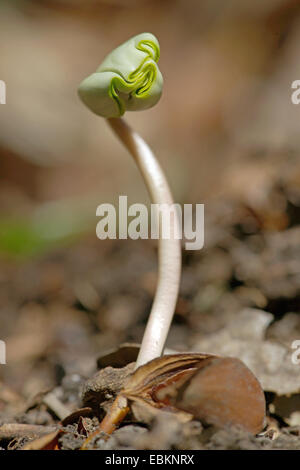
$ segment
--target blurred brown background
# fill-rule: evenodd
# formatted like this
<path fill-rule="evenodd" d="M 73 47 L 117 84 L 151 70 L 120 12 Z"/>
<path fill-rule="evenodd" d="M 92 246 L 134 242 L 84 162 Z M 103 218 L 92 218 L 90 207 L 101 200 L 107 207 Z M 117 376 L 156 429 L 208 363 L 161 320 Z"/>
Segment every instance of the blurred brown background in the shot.
<path fill-rule="evenodd" d="M 143 183 L 131 159 L 107 127 L 105 121 L 91 114 L 79 101 L 76 90 L 80 81 L 94 70 L 108 52 L 133 35 L 146 31 L 155 33 L 161 45 L 160 68 L 166 81 L 160 104 L 147 112 L 126 114 L 126 119 L 151 145 L 166 171 L 177 203 L 206 203 L 207 231 L 205 250 L 200 254 L 186 254 L 182 290 L 170 345 L 182 349 L 193 346 L 190 327 L 203 335 L 224 325 L 231 314 L 238 311 L 242 305 L 266 308 L 280 318 L 288 311 L 297 311 L 299 304 L 299 284 L 294 280 L 300 261 L 292 252 L 289 268 L 276 274 L 283 277 L 282 292 L 273 279 L 259 285 L 257 272 L 247 257 L 221 245 L 233 226 L 242 230 L 241 242 L 250 235 L 265 236 L 281 233 L 299 224 L 300 142 L 299 122 L 300 108 L 291 103 L 291 83 L 300 77 L 300 6 L 297 0 L 163 0 L 0 0 L 0 79 L 7 83 L 7 104 L 0 106 L 0 233 L 1 266 L 0 271 L 0 337 L 8 342 L 8 365 L 0 368 L 3 379 L 26 398 L 53 386 L 67 373 L 91 374 L 98 352 L 126 340 L 139 341 L 154 291 L 156 267 L 155 246 L 150 242 L 99 242 L 95 235 L 97 205 L 103 202 L 117 202 L 119 194 L 128 194 L 129 203 L 149 201 Z M 258 238 L 251 238 L 258 261 L 272 269 L 261 255 L 263 249 Z M 247 290 L 235 301 L 229 292 L 242 285 Z M 196 295 L 205 284 L 207 288 L 205 300 Z M 227 296 L 221 308 L 215 306 L 223 297 L 223 290 Z M 240 274 L 241 266 L 247 266 L 252 273 Z M 197 258 L 192 271 L 190 265 L 192 255 Z M 283 304 L 273 304 L 277 296 Z"/>
<path fill-rule="evenodd" d="M 238 180 L 236 173 L 241 162 L 253 167 L 251 155 L 273 152 L 271 167 L 278 162 L 278 153 L 285 151 L 298 151 L 300 139 L 298 129 L 299 109 L 290 102 L 291 82 L 300 77 L 299 52 L 299 6 L 297 1 L 277 0 L 231 1 L 164 1 L 146 0 L 62 1 L 1 1 L 0 25 L 1 77 L 7 84 L 7 105 L 1 107 L 0 135 L 1 143 L 1 176 L 16 197 L 25 195 L 32 201 L 45 202 L 70 199 L 83 201 L 94 196 L 100 201 L 114 198 L 116 192 L 130 195 L 134 200 L 145 198 L 143 185 L 132 163 L 118 142 L 111 135 L 104 122 L 89 113 L 81 104 L 76 95 L 78 83 L 97 66 L 109 51 L 132 35 L 149 30 L 158 37 L 161 45 L 160 67 L 165 79 L 164 93 L 159 105 L 146 113 L 127 114 L 127 119 L 152 145 L 168 173 L 177 201 L 202 201 L 207 197 L 220 196 L 223 191 L 245 188 Z M 266 159 L 260 158 L 261 167 L 266 167 Z M 253 186 L 257 178 L 250 177 Z"/>

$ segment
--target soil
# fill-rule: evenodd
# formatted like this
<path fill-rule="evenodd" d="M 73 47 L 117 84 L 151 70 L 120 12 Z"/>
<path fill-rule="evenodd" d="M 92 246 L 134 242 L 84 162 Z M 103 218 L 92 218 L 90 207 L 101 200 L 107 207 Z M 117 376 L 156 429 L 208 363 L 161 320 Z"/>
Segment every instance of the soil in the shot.
<path fill-rule="evenodd" d="M 6 310 L 6 318 L 1 320 L 1 334 L 7 345 L 7 365 L 1 365 L 0 412 L 0 445 L 2 449 L 18 449 L 60 427 L 59 448 L 72 450 L 80 448 L 87 436 L 96 429 L 102 417 L 132 369 L 154 294 L 156 279 L 156 245 L 150 241 L 101 241 L 86 237 L 80 241 L 35 258 L 19 260 L 5 258 L 0 269 L 2 309 Z M 183 253 L 183 273 L 180 294 L 167 346 L 170 351 L 186 351 L 207 352 L 238 357 L 243 360 L 259 379 L 265 392 L 267 403 L 267 428 L 256 437 L 237 429 L 221 429 L 193 420 L 182 424 L 173 413 L 160 412 L 151 423 L 137 421 L 131 413 L 108 440 L 101 433 L 88 444 L 92 449 L 300 449 L 300 366 L 292 361 L 293 341 L 300 339 L 299 294 L 300 290 L 299 245 L 300 195 L 292 184 L 300 166 L 295 163 L 293 170 L 282 174 L 265 189 L 264 197 L 250 202 L 234 198 L 210 203 L 206 209 L 206 242 L 204 250 Z M 274 208 L 272 202 L 276 193 L 282 203 Z"/>

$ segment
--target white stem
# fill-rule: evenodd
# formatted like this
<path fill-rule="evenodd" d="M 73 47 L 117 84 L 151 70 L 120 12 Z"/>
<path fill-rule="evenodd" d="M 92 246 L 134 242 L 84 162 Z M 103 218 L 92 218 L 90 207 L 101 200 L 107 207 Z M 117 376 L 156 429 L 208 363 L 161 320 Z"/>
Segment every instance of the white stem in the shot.
<path fill-rule="evenodd" d="M 160 235 L 158 252 L 159 256 L 159 267 L 157 288 L 153 304 L 143 338 L 136 364 L 136 368 L 161 355 L 163 351 L 165 343 L 174 313 L 178 294 L 181 272 L 181 242 L 173 236 L 167 239 L 163 239 Z M 173 204 L 173 198 L 165 176 L 159 164 L 151 150 L 142 138 L 135 132 L 120 118 L 112 118 L 107 120 L 111 127 L 118 136 L 133 157 L 143 177 L 153 204 Z M 173 219 L 173 225 L 171 233 L 178 221 L 176 213 Z"/>

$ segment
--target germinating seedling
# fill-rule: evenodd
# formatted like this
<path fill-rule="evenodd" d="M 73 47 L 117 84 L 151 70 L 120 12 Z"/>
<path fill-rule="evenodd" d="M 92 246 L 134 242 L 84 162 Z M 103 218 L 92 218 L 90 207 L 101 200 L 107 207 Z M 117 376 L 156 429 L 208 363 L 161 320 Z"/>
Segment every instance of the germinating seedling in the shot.
<path fill-rule="evenodd" d="M 225 358 L 199 353 L 188 353 L 161 357 L 174 312 L 178 294 L 181 269 L 181 250 L 180 241 L 175 237 L 178 221 L 174 211 L 172 236 L 166 239 L 161 236 L 159 240 L 159 273 L 156 293 L 133 374 L 123 389 L 117 396 L 97 431 L 88 437 L 82 448 L 86 448 L 93 437 L 101 431 L 110 434 L 128 413 L 130 404 L 137 400 L 154 409 L 168 408 L 185 410 L 193 416 L 221 426 L 235 424 L 254 434 L 262 429 L 265 415 L 265 401 L 263 392 L 259 383 L 250 370 L 239 359 Z M 157 160 L 148 146 L 140 136 L 127 125 L 121 117 L 127 110 L 132 111 L 143 110 L 154 106 L 161 96 L 163 80 L 157 65 L 159 57 L 159 43 L 151 33 L 143 33 L 132 38 L 120 46 L 107 56 L 97 70 L 83 81 L 79 88 L 79 94 L 83 102 L 95 113 L 107 119 L 109 125 L 121 140 L 133 157 L 143 177 L 153 204 L 173 205 L 173 199 L 165 176 Z M 188 387 L 180 392 L 174 402 L 174 393 L 187 379 L 191 380 Z"/>
<path fill-rule="evenodd" d="M 143 33 L 132 38 L 117 48 L 107 56 L 97 70 L 88 77 L 80 84 L 79 91 L 80 98 L 94 113 L 105 118 L 110 126 L 120 139 L 133 157 L 143 177 L 151 198 L 151 203 L 173 205 L 173 198 L 166 178 L 156 158 L 150 148 L 140 136 L 127 125 L 121 117 L 126 111 L 137 111 L 147 109 L 155 105 L 159 101 L 162 91 L 163 79 L 157 64 L 160 53 L 158 40 L 151 33 Z M 181 272 L 181 250 L 180 241 L 172 236 L 168 239 L 159 238 L 159 267 L 157 289 L 137 360 L 136 368 L 161 355 L 163 350 L 173 316 L 177 299 Z M 175 212 L 171 233 L 175 234 L 175 226 L 178 222 Z"/>

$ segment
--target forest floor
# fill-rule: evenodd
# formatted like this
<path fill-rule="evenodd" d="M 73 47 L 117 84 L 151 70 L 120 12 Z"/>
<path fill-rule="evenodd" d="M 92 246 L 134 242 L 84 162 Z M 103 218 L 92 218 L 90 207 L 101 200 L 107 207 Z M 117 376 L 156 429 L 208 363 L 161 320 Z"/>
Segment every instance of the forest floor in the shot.
<path fill-rule="evenodd" d="M 183 252 L 183 273 L 179 299 L 167 346 L 172 351 L 205 352 L 237 357 L 244 361 L 258 378 L 265 392 L 267 403 L 268 424 L 267 431 L 257 436 L 235 429 L 221 429 L 193 420 L 182 425 L 172 413 L 159 415 L 149 424 L 135 419 L 131 414 L 107 441 L 102 434 L 90 442 L 90 447 L 101 449 L 300 449 L 300 365 L 293 361 L 293 341 L 300 340 L 300 268 L 300 256 L 299 164 L 291 165 L 267 186 L 262 197 L 247 202 L 234 199 L 217 201 L 206 206 L 205 246 L 202 251 Z M 156 278 L 156 245 L 150 241 L 100 241 L 90 237 L 35 258 L 21 260 L 3 259 L 0 270 L 1 308 L 6 314 L 1 319 L 1 335 L 7 346 L 7 363 L 0 368 L 0 445 L 2 449 L 20 449 L 37 438 L 61 428 L 55 443 L 61 449 L 79 449 L 91 431 L 95 430 L 104 412 L 104 405 L 121 387 L 129 364 L 135 359 L 155 290 Z M 98 387 L 98 399 L 91 403 L 87 398 Z M 111 373 L 114 381 L 105 380 Z M 119 347 L 124 343 L 130 343 L 127 347 Z"/>

